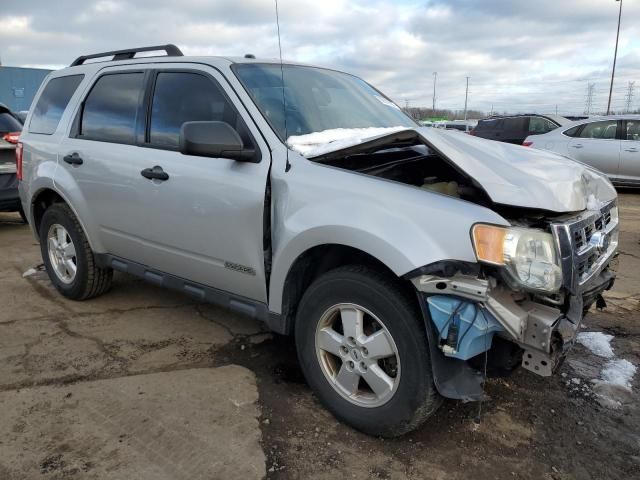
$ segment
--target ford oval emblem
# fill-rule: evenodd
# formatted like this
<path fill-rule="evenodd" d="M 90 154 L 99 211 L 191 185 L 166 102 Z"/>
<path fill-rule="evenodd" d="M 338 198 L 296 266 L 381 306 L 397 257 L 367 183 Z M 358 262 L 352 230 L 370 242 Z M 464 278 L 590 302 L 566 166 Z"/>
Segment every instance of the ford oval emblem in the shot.
<path fill-rule="evenodd" d="M 605 233 L 601 231 L 596 231 L 591 237 L 589 241 L 590 244 L 595 247 L 598 253 L 601 254 L 607 251 L 609 246 L 609 237 Z"/>

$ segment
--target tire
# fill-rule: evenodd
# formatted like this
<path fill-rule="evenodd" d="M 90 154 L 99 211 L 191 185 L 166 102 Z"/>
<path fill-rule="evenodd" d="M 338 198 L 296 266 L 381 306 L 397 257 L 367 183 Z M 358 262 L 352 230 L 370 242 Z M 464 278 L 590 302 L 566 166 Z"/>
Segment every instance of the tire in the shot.
<path fill-rule="evenodd" d="M 58 203 L 52 205 L 45 211 L 40 226 L 39 234 L 42 257 L 50 279 L 58 291 L 67 298 L 75 300 L 85 300 L 101 295 L 110 289 L 114 271 L 110 268 L 101 268 L 96 265 L 95 258 L 82 228 L 74 214 L 66 204 Z M 68 265 L 68 262 L 58 262 L 55 245 L 69 245 L 73 247 L 74 257 L 69 256 L 68 260 L 75 265 L 75 273 L 71 275 L 72 269 L 58 266 L 61 264 Z M 52 243 L 49 238 L 50 234 L 62 232 L 66 232 L 64 242 Z M 70 253 L 71 249 L 67 248 L 66 251 Z M 65 273 L 70 273 L 66 277 Z M 60 239 L 56 236 L 56 240 Z"/>
<path fill-rule="evenodd" d="M 427 340 L 419 311 L 411 295 L 401 288 L 398 281 L 367 267 L 352 265 L 329 271 L 313 282 L 303 295 L 296 315 L 295 338 L 298 356 L 305 378 L 322 403 L 341 421 L 367 434 L 386 437 L 398 436 L 418 428 L 443 402 L 434 385 Z M 385 348 L 395 348 L 395 356 L 382 360 L 368 359 L 369 366 L 361 364 L 362 369 L 355 373 L 364 375 L 361 380 L 341 382 L 348 385 L 347 389 L 338 386 L 338 378 L 344 372 L 344 377 L 351 380 L 356 362 L 373 354 L 363 347 L 374 334 L 386 338 Z M 358 344 L 347 338 L 350 321 L 344 323 L 344 318 L 352 318 L 354 311 L 362 310 L 365 327 L 370 329 Z M 373 371 L 378 376 L 381 369 L 395 386 L 390 391 L 385 382 L 380 395 L 363 378 Z M 334 339 L 340 347 L 337 355 L 324 350 L 325 341 L 320 339 L 331 338 L 329 350 L 335 350 Z M 327 327 L 343 336 L 323 335 Z M 377 330 L 372 326 L 377 322 L 383 326 Z M 327 319 L 336 318 L 339 313 L 340 322 Z M 354 384 L 356 394 L 350 393 Z"/>

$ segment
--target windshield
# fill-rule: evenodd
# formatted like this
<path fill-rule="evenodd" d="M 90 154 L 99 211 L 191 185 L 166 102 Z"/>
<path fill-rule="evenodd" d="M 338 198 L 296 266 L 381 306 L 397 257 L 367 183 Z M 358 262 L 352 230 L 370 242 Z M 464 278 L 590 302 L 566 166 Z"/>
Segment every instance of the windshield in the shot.
<path fill-rule="evenodd" d="M 237 76 L 282 141 L 289 137 L 340 128 L 397 127 L 417 127 L 416 123 L 407 116 L 389 99 L 362 80 L 354 76 L 330 70 L 305 66 L 283 65 L 281 70 L 280 64 L 239 64 L 234 69 Z M 286 108 L 286 133 L 283 100 L 282 77 L 286 86 L 284 93 Z"/>

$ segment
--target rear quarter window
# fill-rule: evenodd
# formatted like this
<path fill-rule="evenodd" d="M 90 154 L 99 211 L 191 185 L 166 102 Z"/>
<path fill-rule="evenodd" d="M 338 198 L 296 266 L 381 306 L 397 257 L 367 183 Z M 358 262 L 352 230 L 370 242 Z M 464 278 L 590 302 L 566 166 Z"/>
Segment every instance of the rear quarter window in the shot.
<path fill-rule="evenodd" d="M 578 125 L 578 126 L 573 127 L 563 132 L 564 135 L 571 137 L 577 137 L 581 127 L 582 127 L 582 125 Z"/>
<path fill-rule="evenodd" d="M 45 87 L 36 104 L 30 121 L 29 128 L 29 133 L 46 134 L 53 134 L 57 128 L 61 118 L 71 98 L 84 77 L 84 75 L 70 75 L 72 76 L 57 77 L 50 80 Z"/>

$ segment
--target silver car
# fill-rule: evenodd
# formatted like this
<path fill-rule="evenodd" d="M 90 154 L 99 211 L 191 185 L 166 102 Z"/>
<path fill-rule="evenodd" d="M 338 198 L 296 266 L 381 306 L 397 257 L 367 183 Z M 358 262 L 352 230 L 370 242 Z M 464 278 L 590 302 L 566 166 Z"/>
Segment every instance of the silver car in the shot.
<path fill-rule="evenodd" d="M 640 115 L 617 115 L 611 116 L 594 117 L 576 122 L 545 134 L 528 137 L 524 142 L 525 146 L 547 150 L 569 157 L 592 166 L 607 175 L 615 185 L 640 187 Z"/>
<path fill-rule="evenodd" d="M 115 269 L 261 319 L 275 332 L 294 336 L 301 367 L 316 395 L 336 417 L 368 434 L 394 436 L 413 430 L 436 411 L 443 397 L 468 401 L 485 399 L 482 385 L 487 372 L 522 367 L 543 377 L 553 373 L 573 343 L 585 312 L 614 282 L 613 262 L 618 242 L 617 194 L 606 177 L 591 168 L 558 155 L 431 128 L 421 128 L 382 93 L 355 76 L 323 68 L 247 58 L 186 57 L 173 45 L 94 54 L 78 58 L 70 67 L 51 73 L 41 86 L 26 121 L 18 154 L 21 199 L 52 283 L 63 296 L 84 301 L 108 292 Z M 162 49 L 166 56 L 134 58 L 138 52 Z"/>

